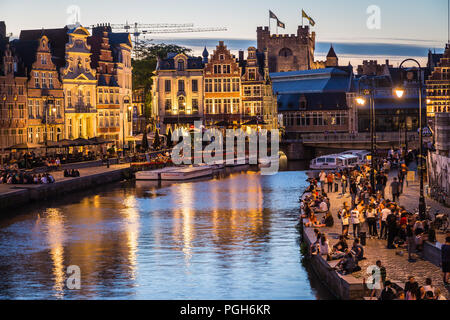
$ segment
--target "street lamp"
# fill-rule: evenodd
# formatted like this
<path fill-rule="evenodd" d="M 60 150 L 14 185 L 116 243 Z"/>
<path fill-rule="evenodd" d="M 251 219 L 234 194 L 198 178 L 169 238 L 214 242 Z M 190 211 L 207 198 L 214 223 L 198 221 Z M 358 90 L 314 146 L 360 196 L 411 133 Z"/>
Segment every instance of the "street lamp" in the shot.
<path fill-rule="evenodd" d="M 423 131 L 422 108 L 422 90 L 421 69 L 421 65 L 417 60 L 413 59 L 406 59 L 400 64 L 399 69 L 403 69 L 403 64 L 406 62 L 413 62 L 418 65 L 419 70 L 418 71 L 419 93 L 419 132 L 420 138 L 419 145 L 420 143 L 419 152 L 419 165 L 418 169 L 420 178 L 420 187 L 419 210 L 419 216 L 422 221 L 426 218 L 426 203 L 424 193 L 424 173 L 423 150 Z M 405 93 L 405 89 L 402 87 L 398 87 L 395 91 L 395 93 L 398 98 L 402 98 Z"/>
<path fill-rule="evenodd" d="M 374 160 L 375 156 L 375 133 L 376 135 L 375 118 L 374 83 L 375 78 L 370 78 L 370 90 L 364 90 L 364 95 L 369 95 L 369 120 L 370 124 L 371 146 L 371 166 L 370 175 L 371 191 L 373 195 L 375 192 L 375 170 L 374 166 L 375 166 Z M 361 106 L 365 106 L 367 101 L 364 97 L 360 96 L 356 98 L 357 105 L 358 104 Z M 361 90 L 360 85 L 361 81 L 365 81 L 369 79 L 369 78 L 366 74 L 358 79 L 358 90 L 361 95 Z"/>

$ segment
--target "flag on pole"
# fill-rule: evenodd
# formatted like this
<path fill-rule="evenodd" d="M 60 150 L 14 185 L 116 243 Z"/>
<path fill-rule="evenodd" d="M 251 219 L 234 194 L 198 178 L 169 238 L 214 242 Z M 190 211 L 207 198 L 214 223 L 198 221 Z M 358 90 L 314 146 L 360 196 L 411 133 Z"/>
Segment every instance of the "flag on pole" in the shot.
<path fill-rule="evenodd" d="M 281 28 L 285 29 L 285 23 L 281 22 L 275 14 L 270 10 L 269 11 L 269 17 L 270 19 L 274 19 L 277 20 L 277 27 L 281 27 Z"/>
<path fill-rule="evenodd" d="M 307 15 L 305 11 L 302 8 L 302 18 L 304 18 L 308 19 L 309 23 L 311 26 L 315 26 L 315 22 L 311 17 Z"/>
<path fill-rule="evenodd" d="M 269 9 L 269 13 L 270 19 L 274 19 L 278 20 L 277 16 L 270 10 Z"/>

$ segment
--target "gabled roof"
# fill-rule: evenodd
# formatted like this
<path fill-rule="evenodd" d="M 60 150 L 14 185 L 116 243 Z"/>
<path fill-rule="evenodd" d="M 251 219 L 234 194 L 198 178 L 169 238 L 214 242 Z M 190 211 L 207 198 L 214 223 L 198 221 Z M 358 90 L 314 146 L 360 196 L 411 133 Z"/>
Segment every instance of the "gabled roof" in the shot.
<path fill-rule="evenodd" d="M 65 47 L 68 42 L 68 27 L 63 27 L 65 28 L 51 29 L 22 30 L 20 34 L 20 40 L 38 40 L 44 35 L 48 37 L 52 55 L 52 59 L 58 69 L 65 66 L 66 63 L 65 58 Z"/>
<path fill-rule="evenodd" d="M 334 49 L 332 45 L 331 45 L 330 49 L 327 55 L 327 58 L 337 58 L 337 56 Z"/>
<path fill-rule="evenodd" d="M 132 43 L 131 42 L 129 33 L 109 33 L 109 40 L 111 45 L 116 45 L 125 44 L 131 47 L 132 47 Z"/>
<path fill-rule="evenodd" d="M 20 59 L 24 66 L 27 70 L 27 74 L 31 71 L 33 63 L 36 61 L 36 56 L 39 45 L 39 40 L 20 40 L 16 39 L 11 42 L 11 45 L 14 49 L 15 53 Z"/>
<path fill-rule="evenodd" d="M 175 58 L 180 54 L 173 53 L 169 53 L 166 59 L 161 59 L 158 64 L 158 70 L 172 70 L 176 69 L 175 62 Z M 188 70 L 191 69 L 203 69 L 204 65 L 202 57 L 195 57 L 184 55 L 187 59 L 187 66 L 184 68 Z"/>

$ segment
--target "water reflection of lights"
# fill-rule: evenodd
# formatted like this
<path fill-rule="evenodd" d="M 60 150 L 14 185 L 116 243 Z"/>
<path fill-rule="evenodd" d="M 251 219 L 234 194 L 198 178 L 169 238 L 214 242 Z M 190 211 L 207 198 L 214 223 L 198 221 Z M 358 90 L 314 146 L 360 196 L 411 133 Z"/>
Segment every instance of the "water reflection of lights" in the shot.
<path fill-rule="evenodd" d="M 186 266 L 189 267 L 192 256 L 192 250 L 193 246 L 192 243 L 195 237 L 194 231 L 193 220 L 193 200 L 194 195 L 193 188 L 193 184 L 183 184 L 179 186 L 179 190 L 181 210 L 183 221 L 183 254 L 184 252 Z"/>
<path fill-rule="evenodd" d="M 130 272 L 130 276 L 132 280 L 136 280 L 137 262 L 138 242 L 140 222 L 139 219 L 139 212 L 137 206 L 137 201 L 135 197 L 131 195 L 127 197 L 124 201 L 124 205 L 126 206 L 124 213 L 126 219 L 125 224 L 125 229 L 127 241 L 128 251 L 128 256 Z"/>
<path fill-rule="evenodd" d="M 50 246 L 50 253 L 53 264 L 53 268 L 52 268 L 54 280 L 53 290 L 55 291 L 54 295 L 58 298 L 63 298 L 64 296 L 65 275 L 64 262 L 64 249 L 63 245 L 64 241 L 64 221 L 63 216 L 60 210 L 52 208 L 48 208 L 46 212 L 47 240 Z"/>

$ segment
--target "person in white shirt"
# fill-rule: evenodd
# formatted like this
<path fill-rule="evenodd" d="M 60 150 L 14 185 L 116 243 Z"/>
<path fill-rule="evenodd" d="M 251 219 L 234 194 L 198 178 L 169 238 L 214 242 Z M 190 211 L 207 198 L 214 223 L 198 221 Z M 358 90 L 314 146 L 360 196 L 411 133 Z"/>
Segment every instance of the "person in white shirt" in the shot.
<path fill-rule="evenodd" d="M 433 285 L 432 286 L 432 282 L 431 278 L 427 278 L 426 281 L 426 285 L 424 287 L 425 292 L 429 292 L 429 291 L 433 292 L 433 296 L 435 293 L 435 289 Z"/>
<path fill-rule="evenodd" d="M 325 189 L 325 187 L 327 175 L 324 171 L 321 171 L 320 175 L 319 173 L 319 178 L 321 186 L 322 191 L 326 190 Z"/>
<path fill-rule="evenodd" d="M 359 210 L 355 208 L 351 212 L 351 219 L 353 227 L 353 235 L 355 239 L 358 238 L 360 231 L 360 217 L 359 219 L 360 214 Z"/>
<path fill-rule="evenodd" d="M 328 256 L 331 252 L 331 250 L 329 242 L 324 234 L 322 234 L 319 243 L 319 251 L 320 255 L 324 255 Z"/>
<path fill-rule="evenodd" d="M 326 202 L 325 201 L 324 199 L 320 204 L 319 207 L 319 211 L 317 212 L 321 213 L 325 213 L 328 212 L 328 206 Z"/>
<path fill-rule="evenodd" d="M 385 207 L 381 212 L 380 219 L 381 228 L 380 233 L 380 238 L 387 239 L 387 221 L 386 223 L 387 218 L 392 212 L 389 208 Z"/>

